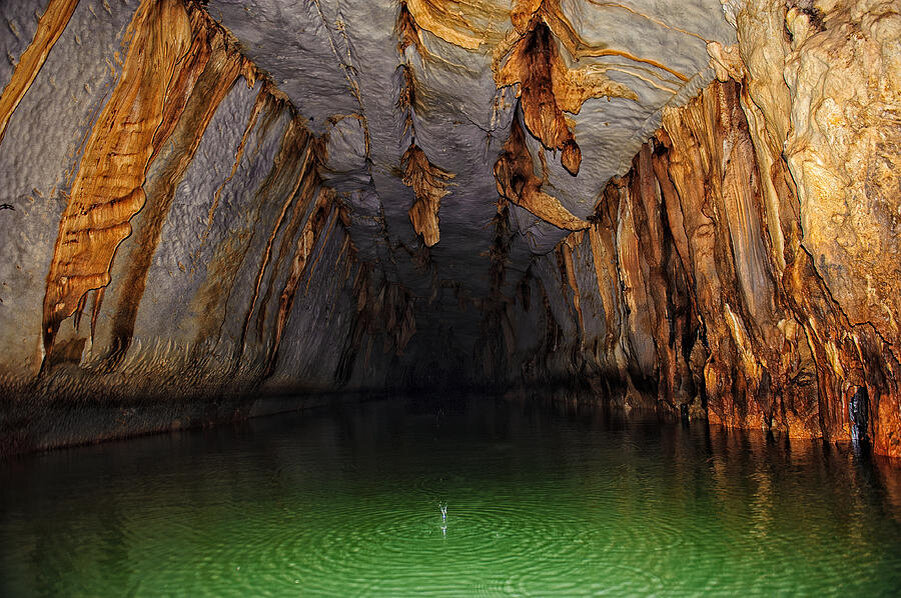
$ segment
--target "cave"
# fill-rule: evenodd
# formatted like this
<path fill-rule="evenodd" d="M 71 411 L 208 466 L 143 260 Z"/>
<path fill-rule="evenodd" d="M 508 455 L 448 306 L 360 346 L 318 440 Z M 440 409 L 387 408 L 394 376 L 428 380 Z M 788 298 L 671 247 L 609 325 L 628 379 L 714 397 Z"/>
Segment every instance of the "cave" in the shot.
<path fill-rule="evenodd" d="M 901 8 L 892 0 L 0 0 L 0 545 L 0 595 L 386 595 L 896 595 L 901 585 Z"/>

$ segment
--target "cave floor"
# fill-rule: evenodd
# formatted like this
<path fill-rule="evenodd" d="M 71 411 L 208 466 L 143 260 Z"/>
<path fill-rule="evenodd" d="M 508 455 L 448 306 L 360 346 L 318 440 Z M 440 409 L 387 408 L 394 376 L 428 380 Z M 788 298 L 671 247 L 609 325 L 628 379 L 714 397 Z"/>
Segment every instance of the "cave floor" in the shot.
<path fill-rule="evenodd" d="M 7 596 L 53 595 L 131 596 L 357 595 L 416 596 L 636 594 L 891 595 L 901 588 L 901 472 L 861 453 L 804 441 L 781 442 L 753 433 L 728 431 L 700 423 L 663 423 L 586 405 L 503 401 L 477 394 L 437 399 L 432 396 L 350 403 L 311 412 L 272 416 L 204 430 L 190 430 L 27 456 L 0 464 L 0 594 Z"/>

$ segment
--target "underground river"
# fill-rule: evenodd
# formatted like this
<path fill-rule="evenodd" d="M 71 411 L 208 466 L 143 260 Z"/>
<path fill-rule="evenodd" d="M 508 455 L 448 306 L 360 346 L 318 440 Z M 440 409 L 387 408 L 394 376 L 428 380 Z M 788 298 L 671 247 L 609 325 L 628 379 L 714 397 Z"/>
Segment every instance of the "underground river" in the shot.
<path fill-rule="evenodd" d="M 0 464 L 0 594 L 7 596 L 247 596 L 293 596 L 694 595 L 894 595 L 901 586 L 901 472 L 864 452 L 800 440 L 784 441 L 753 432 L 730 431 L 701 422 L 671 423 L 573 403 L 511 402 L 478 395 L 352 402 L 302 413 L 283 414 L 205 430 L 191 430 L 22 457 Z"/>

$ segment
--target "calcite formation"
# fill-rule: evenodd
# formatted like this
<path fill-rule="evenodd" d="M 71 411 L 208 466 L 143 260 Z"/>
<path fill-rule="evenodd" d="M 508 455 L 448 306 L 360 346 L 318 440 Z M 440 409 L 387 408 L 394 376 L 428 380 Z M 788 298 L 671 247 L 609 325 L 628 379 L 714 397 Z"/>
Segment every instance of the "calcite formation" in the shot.
<path fill-rule="evenodd" d="M 413 143 L 403 155 L 402 162 L 404 169 L 404 184 L 413 188 L 416 195 L 416 201 L 409 211 L 410 219 L 414 229 L 417 233 L 422 235 L 425 245 L 429 247 L 434 246 L 440 239 L 439 220 L 438 215 L 441 199 L 448 194 L 448 182 L 453 178 L 453 174 L 440 169 L 429 162 L 422 149 Z"/>
<path fill-rule="evenodd" d="M 515 43 L 502 67 L 497 70 L 496 81 L 499 87 L 517 85 L 525 126 L 548 149 L 561 151 L 561 162 L 568 172 L 574 175 L 578 174 L 581 162 L 581 152 L 563 112 L 578 114 L 584 101 L 593 97 L 622 97 L 638 102 L 638 97 L 630 88 L 607 77 L 605 66 L 596 64 L 577 70 L 568 69 L 560 56 L 556 39 L 547 22 L 558 23 L 571 37 L 575 37 L 572 28 L 562 15 L 559 8 L 547 9 L 556 4 L 550 1 L 536 2 L 520 1 L 511 12 L 511 20 L 521 36 Z M 575 59 L 586 45 L 579 39 L 571 44 L 565 44 Z"/>
<path fill-rule="evenodd" d="M 713 83 L 685 107 L 666 112 L 661 130 L 637 155 L 628 174 L 608 184 L 587 235 L 578 231 L 561 242 L 542 276 L 533 283 L 550 296 L 563 296 L 571 305 L 576 334 L 565 342 L 571 355 L 565 370 L 588 377 L 607 396 L 631 406 L 651 406 L 708 417 L 712 423 L 785 432 L 792 437 L 841 439 L 871 437 L 877 448 L 891 454 L 896 439 L 891 423 L 868 417 L 863 402 L 874 412 L 894 412 L 899 408 L 890 349 L 870 327 L 850 323 L 816 270 L 811 254 L 804 249 L 797 214 L 789 208 L 773 217 L 785 232 L 785 244 L 778 256 L 767 232 L 767 206 L 755 149 L 741 105 L 743 87 L 732 81 Z M 779 201 L 790 205 L 798 200 L 783 180 Z M 562 366 L 546 363 L 529 375 L 546 376 Z"/>
<path fill-rule="evenodd" d="M 583 0 L 381 0 L 369 2 L 254 0 L 42 1 L 1 3 L 0 134 L 0 452 L 5 453 L 248 416 L 299 404 L 272 397 L 340 391 L 473 386 L 504 391 L 558 387 L 583 389 L 596 400 L 799 438 L 871 444 L 877 454 L 901 458 L 901 296 L 897 227 L 901 210 L 901 53 L 901 16 L 896 2 L 885 0 L 695 0 L 677 3 Z"/>
<path fill-rule="evenodd" d="M 13 77 L 7 83 L 0 98 L 0 140 L 1 142 L 10 117 L 33 82 L 49 53 L 68 23 L 79 0 L 56 0 L 49 4 L 39 20 L 34 38 L 19 58 Z"/>
<path fill-rule="evenodd" d="M 404 113 L 404 133 L 410 137 L 410 145 L 401 158 L 401 164 L 404 172 L 403 183 L 414 190 L 416 200 L 408 213 L 415 232 L 421 235 L 426 246 L 431 247 L 440 241 L 439 214 L 441 199 L 449 193 L 448 186 L 455 175 L 432 164 L 422 149 L 416 145 L 416 84 L 412 63 L 408 59 L 399 68 L 402 75 L 397 107 Z M 413 46 L 418 52 L 425 53 L 421 40 L 421 33 L 405 2 L 400 4 L 395 32 L 399 37 L 398 50 L 403 57 L 407 48 Z"/>
<path fill-rule="evenodd" d="M 523 131 L 519 123 L 514 121 L 511 127 L 511 132 L 495 165 L 494 174 L 497 184 L 497 191 L 500 196 L 524 208 L 543 220 L 561 229 L 572 230 L 581 230 L 588 227 L 588 223 L 575 216 L 555 198 L 541 191 L 542 181 L 534 174 L 532 157 L 527 148 Z"/>

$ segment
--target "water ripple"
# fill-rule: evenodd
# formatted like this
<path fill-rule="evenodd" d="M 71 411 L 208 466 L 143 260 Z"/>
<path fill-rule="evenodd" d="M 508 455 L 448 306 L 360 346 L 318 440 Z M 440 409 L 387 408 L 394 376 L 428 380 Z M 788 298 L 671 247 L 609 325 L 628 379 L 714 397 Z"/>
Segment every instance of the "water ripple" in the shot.
<path fill-rule="evenodd" d="M 381 418 L 372 404 L 365 434 L 354 436 L 339 415 L 306 416 L 290 426 L 266 428 L 254 442 L 187 445 L 196 437 L 189 433 L 157 444 L 150 438 L 129 454 L 129 444 L 88 460 L 46 458 L 0 487 L 0 537 L 12 540 L 0 543 L 0 595 L 385 596 L 760 595 L 890 595 L 901 586 L 901 529 L 876 475 L 862 476 L 843 461 L 779 470 L 753 452 L 716 452 L 704 436 L 679 427 L 592 428 L 554 414 L 532 412 L 506 417 L 503 409 L 491 403 L 443 416 L 438 437 L 431 417 L 405 416 L 394 409 Z"/>

